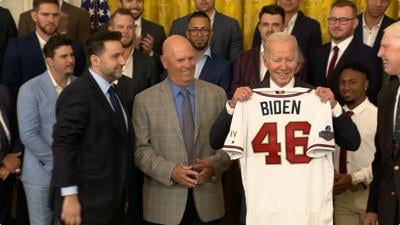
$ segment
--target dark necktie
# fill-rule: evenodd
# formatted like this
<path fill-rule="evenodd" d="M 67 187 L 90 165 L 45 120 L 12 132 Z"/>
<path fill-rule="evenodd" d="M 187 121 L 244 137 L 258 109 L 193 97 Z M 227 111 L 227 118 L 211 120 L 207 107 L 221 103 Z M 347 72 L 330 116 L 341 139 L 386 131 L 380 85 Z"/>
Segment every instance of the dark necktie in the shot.
<path fill-rule="evenodd" d="M 114 109 L 114 111 L 118 121 L 118 126 L 121 128 L 125 130 L 127 130 L 125 119 L 122 107 L 121 108 L 120 102 L 118 97 L 117 92 L 114 86 L 110 86 L 109 90 L 108 91 L 110 98 L 111 103 Z"/>
<path fill-rule="evenodd" d="M 190 100 L 189 93 L 186 89 L 181 89 L 180 93 L 182 94 L 183 98 L 182 112 L 183 128 L 183 134 L 185 145 L 187 151 L 188 157 L 188 161 L 189 165 L 193 165 L 194 163 L 193 151 L 194 133 L 194 123 L 191 104 Z"/>
<path fill-rule="evenodd" d="M 326 78 L 326 84 L 329 85 L 330 85 L 333 77 L 333 72 L 335 68 L 335 65 L 337 60 L 339 48 L 336 46 L 334 46 L 333 49 L 334 52 L 333 57 L 332 57 L 330 62 L 329 65 Z"/>
<path fill-rule="evenodd" d="M 347 150 L 346 150 L 342 148 L 340 149 L 339 166 L 339 173 L 343 174 L 347 174 Z M 351 111 L 347 111 L 346 114 L 350 117 L 352 117 L 354 114 L 355 113 Z"/>

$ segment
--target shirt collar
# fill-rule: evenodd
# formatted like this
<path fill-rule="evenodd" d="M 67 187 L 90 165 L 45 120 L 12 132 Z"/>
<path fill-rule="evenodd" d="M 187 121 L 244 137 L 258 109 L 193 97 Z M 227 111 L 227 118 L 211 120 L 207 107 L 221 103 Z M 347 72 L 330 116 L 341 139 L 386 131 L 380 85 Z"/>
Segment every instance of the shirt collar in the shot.
<path fill-rule="evenodd" d="M 181 87 L 177 85 L 168 78 L 167 79 L 167 80 L 169 84 L 173 94 L 173 95 L 175 99 L 180 92 L 182 88 L 184 88 L 188 91 L 190 95 L 194 96 L 194 83 L 193 83 L 190 85 L 185 87 Z"/>
<path fill-rule="evenodd" d="M 294 26 L 298 16 L 298 11 L 291 19 L 288 23 L 288 25 L 285 29 L 286 32 L 290 34 L 291 33 L 292 33 Z"/>
<path fill-rule="evenodd" d="M 50 70 L 47 70 L 47 71 L 49 75 L 53 85 L 55 88 L 59 87 L 63 89 L 63 87 L 62 87 L 58 84 L 57 83 L 54 78 L 53 75 Z M 71 77 L 68 77 L 66 86 L 67 86 L 69 85 L 71 81 Z"/>
<path fill-rule="evenodd" d="M 95 80 L 98 85 L 104 94 L 107 94 L 109 89 L 110 88 L 112 84 L 111 84 L 106 80 L 94 71 L 93 70 L 89 68 L 89 71 L 92 76 Z"/>
<path fill-rule="evenodd" d="M 38 33 L 37 30 L 35 33 L 38 39 L 41 49 L 43 50 L 44 46 L 47 42 L 42 38 L 41 37 Z"/>
<path fill-rule="evenodd" d="M 208 46 L 206 50 L 203 54 L 203 56 L 209 56 L 207 57 L 212 58 L 210 46 Z"/>
<path fill-rule="evenodd" d="M 362 26 L 365 28 L 370 29 L 367 25 L 365 19 L 365 12 L 363 12 L 362 15 Z M 377 24 L 373 27 L 371 29 L 375 28 L 378 29 L 381 27 L 381 24 L 383 20 L 384 16 L 385 15 L 383 15 L 380 20 L 378 24 Z"/>
<path fill-rule="evenodd" d="M 355 114 L 353 115 L 357 115 L 359 114 L 366 109 L 369 104 L 371 104 L 367 96 L 364 101 L 353 109 L 349 109 L 347 105 L 346 105 L 343 107 L 346 112 L 349 111 L 351 111 Z"/>
<path fill-rule="evenodd" d="M 347 48 L 353 39 L 354 36 L 352 34 L 351 36 L 342 41 L 338 44 L 335 44 L 332 40 L 331 45 L 331 49 L 332 51 L 333 47 L 337 46 L 340 49 L 338 50 L 344 51 L 346 48 L 347 50 Z"/>
<path fill-rule="evenodd" d="M 135 25 L 136 25 L 136 29 L 141 28 L 142 21 L 142 17 L 140 16 L 139 18 L 134 21 Z"/>
<path fill-rule="evenodd" d="M 274 89 L 278 89 L 293 88 L 295 83 L 295 79 L 294 77 L 290 80 L 288 84 L 287 84 L 283 87 L 278 86 L 271 78 L 270 76 L 270 87 Z"/>

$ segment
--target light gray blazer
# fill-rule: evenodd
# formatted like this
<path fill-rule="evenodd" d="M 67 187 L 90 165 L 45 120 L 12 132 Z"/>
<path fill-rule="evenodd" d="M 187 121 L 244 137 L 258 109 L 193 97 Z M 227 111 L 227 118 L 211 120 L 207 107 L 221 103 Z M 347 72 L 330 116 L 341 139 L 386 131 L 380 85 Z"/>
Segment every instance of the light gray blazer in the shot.
<path fill-rule="evenodd" d="M 46 70 L 44 73 L 26 82 L 19 90 L 17 102 L 17 111 L 19 131 L 21 140 L 25 147 L 21 179 L 24 183 L 48 189 L 49 187 L 53 165 L 53 155 L 51 147 L 53 139 L 52 140 L 53 127 L 56 121 L 55 116 L 55 109 L 58 96 L 49 74 Z"/>
<path fill-rule="evenodd" d="M 171 183 L 171 176 L 174 166 L 187 160 L 187 154 L 171 90 L 167 79 L 162 82 L 138 94 L 135 99 L 133 109 L 133 122 L 136 139 L 135 161 L 137 166 L 144 172 L 143 203 L 144 217 L 146 221 L 162 224 L 177 224 L 181 221 L 186 205 L 188 189 L 178 184 Z M 226 153 L 221 151 L 212 149 L 209 143 L 209 133 L 212 125 L 220 112 L 224 109 L 226 102 L 226 95 L 223 89 L 213 84 L 199 80 L 194 80 L 195 98 L 195 130 L 194 134 L 195 156 L 200 159 L 208 159 L 214 167 L 216 180 L 211 179 L 207 182 L 194 188 L 193 193 L 197 210 L 201 219 L 206 222 L 220 218 L 225 214 L 221 177 L 222 173 L 230 166 L 230 160 Z"/>

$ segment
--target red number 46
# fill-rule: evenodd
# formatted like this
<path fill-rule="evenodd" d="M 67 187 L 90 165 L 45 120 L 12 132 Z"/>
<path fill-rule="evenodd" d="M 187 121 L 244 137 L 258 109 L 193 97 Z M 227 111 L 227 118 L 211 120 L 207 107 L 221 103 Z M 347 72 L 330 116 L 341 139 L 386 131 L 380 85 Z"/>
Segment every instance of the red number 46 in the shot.
<path fill-rule="evenodd" d="M 311 159 L 306 154 L 308 137 L 295 137 L 295 131 L 301 131 L 304 135 L 308 135 L 311 127 L 308 122 L 289 122 L 285 127 L 284 133 L 286 142 L 286 157 L 289 162 L 294 164 L 303 163 L 308 163 Z M 281 164 L 281 156 L 278 154 L 281 150 L 281 143 L 278 142 L 278 138 L 277 123 L 264 123 L 253 140 L 252 141 L 252 146 L 255 153 L 263 153 L 267 152 L 266 159 L 266 164 Z M 301 154 L 296 154 L 295 149 L 297 147 L 302 147 L 303 151 Z"/>

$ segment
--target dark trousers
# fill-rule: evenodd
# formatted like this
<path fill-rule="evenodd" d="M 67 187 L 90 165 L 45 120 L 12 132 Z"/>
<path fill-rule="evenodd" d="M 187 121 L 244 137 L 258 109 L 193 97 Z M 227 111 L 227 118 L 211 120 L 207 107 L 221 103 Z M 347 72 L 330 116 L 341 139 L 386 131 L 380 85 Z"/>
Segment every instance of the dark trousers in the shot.
<path fill-rule="evenodd" d="M 14 179 L 11 178 L 13 177 L 8 177 L 5 181 L 1 180 L 0 181 L 0 224 L 10 224 L 11 222 L 11 205 L 12 197 L 13 185 Z"/>
<path fill-rule="evenodd" d="M 218 225 L 220 224 L 220 220 L 216 220 L 209 222 L 202 222 L 198 215 L 194 202 L 193 192 L 192 189 L 189 189 L 188 197 L 186 207 L 182 220 L 181 219 L 180 225 Z M 147 222 L 144 224 L 149 225 L 158 225 L 158 224 Z"/>

